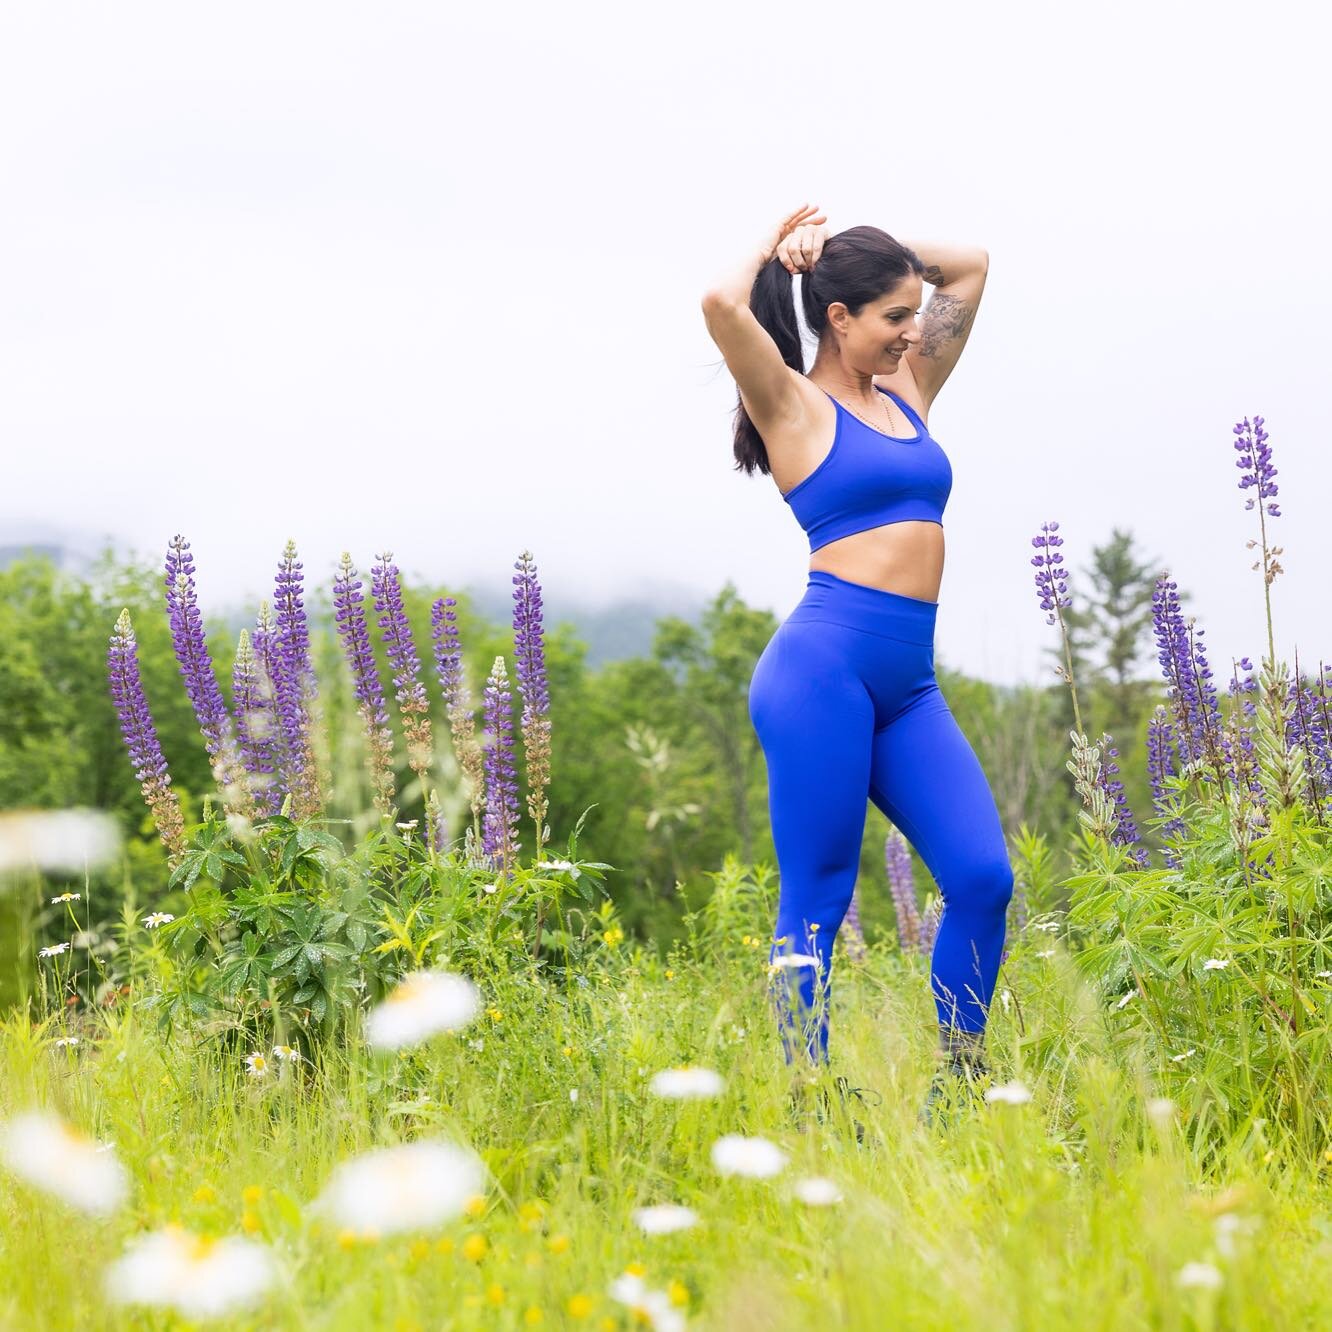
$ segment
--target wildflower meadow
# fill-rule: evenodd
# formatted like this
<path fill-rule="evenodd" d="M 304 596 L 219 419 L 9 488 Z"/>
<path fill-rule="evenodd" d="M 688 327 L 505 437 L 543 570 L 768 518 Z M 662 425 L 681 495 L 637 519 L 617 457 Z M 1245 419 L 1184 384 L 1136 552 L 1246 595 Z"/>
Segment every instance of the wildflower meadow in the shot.
<path fill-rule="evenodd" d="M 652 657 L 586 672 L 566 638 L 548 634 L 534 553 L 514 562 L 511 623 L 496 631 L 454 595 L 420 597 L 387 551 L 363 566 L 344 553 L 325 589 L 312 590 L 294 541 L 277 558 L 271 595 L 225 635 L 199 611 L 208 562 L 174 534 L 159 569 L 71 591 L 32 567 L 8 576 L 0 900 L 8 924 L 0 1018 L 0 1326 L 7 1328 L 503 1329 L 1290 1328 L 1332 1324 L 1332 669 L 1276 659 L 1278 475 L 1261 416 L 1217 444 L 1215 466 L 1236 465 L 1243 506 L 1209 516 L 1249 547 L 1268 632 L 1251 657 L 1215 664 L 1168 568 L 1154 576 L 1149 613 L 1159 672 L 1105 730 L 1108 693 L 1085 672 L 1066 557 L 1077 537 L 1050 520 L 1010 562 L 1048 624 L 1059 686 L 1036 693 L 1035 736 L 1005 748 L 1020 707 L 949 676 L 946 686 L 998 789 L 1030 754 L 1037 774 L 1004 809 L 1016 881 L 1003 964 L 988 1023 L 989 1081 L 935 1125 L 916 1118 L 934 1064 L 928 971 L 942 900 L 899 830 L 870 831 L 853 907 L 839 935 L 833 1069 L 875 1093 L 849 1114 L 793 1119 L 767 963 L 778 883 L 742 693 L 770 623 L 722 596 L 702 629 L 664 623 Z"/>

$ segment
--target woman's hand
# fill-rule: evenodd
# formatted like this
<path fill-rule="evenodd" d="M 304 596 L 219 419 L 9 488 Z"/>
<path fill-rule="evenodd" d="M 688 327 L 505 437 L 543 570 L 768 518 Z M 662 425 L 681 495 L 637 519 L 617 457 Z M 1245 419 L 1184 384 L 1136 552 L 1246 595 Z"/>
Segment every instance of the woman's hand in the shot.
<path fill-rule="evenodd" d="M 778 225 L 766 243 L 760 247 L 760 256 L 765 264 L 776 256 L 790 272 L 804 271 L 816 261 L 826 239 L 826 217 L 816 207 L 805 204 Z"/>

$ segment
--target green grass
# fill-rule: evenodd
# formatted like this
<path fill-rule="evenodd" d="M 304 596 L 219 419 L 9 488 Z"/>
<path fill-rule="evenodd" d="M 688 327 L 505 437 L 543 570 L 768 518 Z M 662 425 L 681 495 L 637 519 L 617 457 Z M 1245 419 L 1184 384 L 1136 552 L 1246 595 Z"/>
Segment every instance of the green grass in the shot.
<path fill-rule="evenodd" d="M 1100 1010 L 1063 955 L 1040 933 L 1006 963 L 988 1037 L 995 1081 L 1020 1080 L 1033 1092 L 1028 1104 L 979 1103 L 946 1133 L 918 1126 L 915 1115 L 932 1073 L 933 1012 L 921 963 L 878 947 L 859 965 L 838 951 L 831 1045 L 835 1070 L 882 1093 L 882 1106 L 855 1111 L 870 1129 L 864 1146 L 836 1124 L 797 1135 L 786 1121 L 787 1078 L 764 996 L 764 951 L 734 940 L 709 957 L 680 946 L 667 962 L 621 943 L 566 992 L 528 971 L 485 986 L 485 1012 L 468 1028 L 391 1059 L 354 1044 L 327 1049 L 295 1076 L 257 1081 L 244 1070 L 250 1046 L 235 1029 L 159 1034 L 146 1015 L 115 1006 L 85 1017 L 12 1015 L 0 1028 L 0 1104 L 6 1117 L 37 1102 L 114 1146 L 134 1178 L 129 1202 L 110 1218 L 91 1219 L 0 1171 L 0 1324 L 7 1328 L 164 1328 L 190 1325 L 165 1312 L 108 1305 L 102 1275 L 134 1234 L 172 1221 L 206 1235 L 249 1234 L 273 1246 L 283 1280 L 266 1301 L 222 1326 L 287 1329 L 618 1328 L 634 1325 L 606 1288 L 634 1263 L 649 1286 L 672 1291 L 690 1326 L 721 1329 L 880 1328 L 1281 1328 L 1326 1326 L 1332 1314 L 1327 1162 L 1292 1160 L 1280 1138 L 1251 1122 L 1202 1167 L 1187 1110 L 1153 1118 L 1146 1104 L 1163 1092 L 1146 1051 L 1112 1054 Z M 422 1233 L 354 1242 L 309 1209 L 336 1163 L 361 1150 L 425 1134 L 466 1141 L 487 1161 L 492 1181 L 469 1215 Z M 774 1179 L 720 1177 L 708 1149 L 724 1133 L 762 1134 L 790 1152 L 788 1168 Z M 651 1073 L 687 1062 L 717 1069 L 727 1089 L 713 1101 L 663 1101 L 647 1088 Z M 700 1214 L 692 1230 L 645 1236 L 632 1221 L 636 1206 L 682 1202 Z M 804 1205 L 790 1191 L 797 1176 L 831 1176 L 845 1200 L 826 1208 Z M 1218 1289 L 1182 1287 L 1176 1278 L 1188 1263 L 1211 1263 L 1222 1275 Z M 53 1048 L 54 1037 L 77 1031 L 78 1046 Z M 1161 1052 L 1162 1076 L 1188 1077 Z"/>

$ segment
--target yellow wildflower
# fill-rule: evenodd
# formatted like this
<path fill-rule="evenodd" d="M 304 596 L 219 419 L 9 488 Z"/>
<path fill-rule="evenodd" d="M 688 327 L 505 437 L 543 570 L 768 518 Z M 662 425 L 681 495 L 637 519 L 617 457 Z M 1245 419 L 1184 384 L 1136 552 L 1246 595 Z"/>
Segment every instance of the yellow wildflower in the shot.
<path fill-rule="evenodd" d="M 568 1235 L 562 1232 L 548 1238 L 547 1245 L 551 1252 L 558 1254 L 566 1252 L 569 1249 L 571 1241 Z"/>
<path fill-rule="evenodd" d="M 593 1302 L 590 1296 L 581 1293 L 573 1295 L 567 1302 L 566 1309 L 571 1318 L 585 1318 L 592 1312 Z"/>
<path fill-rule="evenodd" d="M 435 1246 L 437 1253 L 446 1254 L 453 1252 L 455 1246 L 455 1242 L 451 1236 L 445 1236 L 437 1240 Z"/>
<path fill-rule="evenodd" d="M 485 1236 L 479 1233 L 473 1233 L 462 1243 L 461 1254 L 470 1261 L 479 1262 L 488 1252 L 489 1244 Z"/>
<path fill-rule="evenodd" d="M 646 1276 L 647 1269 L 643 1263 L 637 1261 L 628 1264 L 624 1270 L 629 1274 L 640 1277 Z"/>
<path fill-rule="evenodd" d="M 247 1186 L 242 1193 L 242 1201 L 248 1206 L 252 1206 L 258 1203 L 263 1197 L 263 1189 L 258 1186 Z"/>
<path fill-rule="evenodd" d="M 680 1281 L 674 1278 L 668 1283 L 667 1290 L 668 1296 L 672 1304 L 679 1306 L 687 1306 L 689 1299 L 689 1289 Z"/>
<path fill-rule="evenodd" d="M 486 1210 L 486 1199 L 484 1195 L 476 1194 L 468 1198 L 464 1208 L 465 1214 L 471 1217 L 481 1216 Z"/>
<path fill-rule="evenodd" d="M 212 1186 L 205 1183 L 197 1188 L 194 1192 L 193 1197 L 193 1201 L 197 1203 L 210 1203 L 216 1200 L 216 1191 Z"/>
<path fill-rule="evenodd" d="M 241 1221 L 242 1228 L 246 1233 L 253 1234 L 258 1232 L 261 1228 L 261 1223 L 257 1214 L 247 1208 L 242 1214 Z"/>
<path fill-rule="evenodd" d="M 486 1297 L 489 1303 L 496 1306 L 504 1304 L 506 1296 L 503 1286 L 498 1283 L 492 1283 L 487 1288 L 486 1293 Z"/>
<path fill-rule="evenodd" d="M 338 1232 L 337 1241 L 339 1247 L 345 1250 L 349 1250 L 355 1247 L 358 1241 L 358 1237 L 354 1231 L 350 1229 L 344 1229 Z"/>
<path fill-rule="evenodd" d="M 523 1320 L 526 1325 L 531 1326 L 535 1326 L 540 1325 L 543 1321 L 544 1316 L 540 1308 L 536 1306 L 529 1306 L 524 1313 Z"/>

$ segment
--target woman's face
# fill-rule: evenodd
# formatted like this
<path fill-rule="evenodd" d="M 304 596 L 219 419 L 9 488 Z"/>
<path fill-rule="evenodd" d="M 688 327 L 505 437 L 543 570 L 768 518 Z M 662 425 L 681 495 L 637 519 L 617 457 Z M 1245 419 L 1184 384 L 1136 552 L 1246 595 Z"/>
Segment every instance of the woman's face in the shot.
<path fill-rule="evenodd" d="M 922 279 L 912 274 L 890 292 L 864 306 L 857 317 L 846 317 L 844 354 L 862 373 L 885 375 L 894 373 L 900 364 L 901 354 L 921 340 L 918 319 L 922 297 Z"/>

